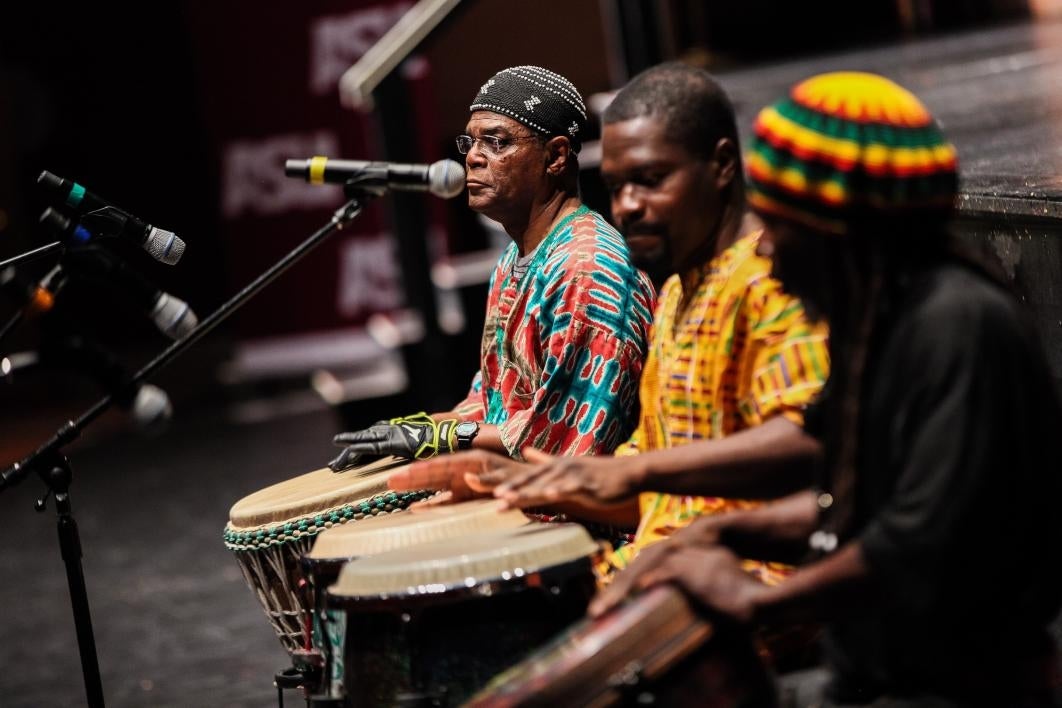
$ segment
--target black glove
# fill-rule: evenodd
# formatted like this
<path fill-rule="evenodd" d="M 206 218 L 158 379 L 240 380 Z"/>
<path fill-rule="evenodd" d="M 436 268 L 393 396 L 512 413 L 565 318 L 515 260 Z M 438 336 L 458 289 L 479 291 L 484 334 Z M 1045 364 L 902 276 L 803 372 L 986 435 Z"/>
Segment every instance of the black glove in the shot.
<path fill-rule="evenodd" d="M 388 421 L 379 421 L 368 429 L 336 435 L 333 442 L 346 448 L 328 466 L 334 471 L 342 471 L 359 462 L 367 455 L 391 455 L 408 459 L 427 459 L 441 452 L 448 453 L 457 449 L 455 428 L 458 421 L 454 419 L 437 422 L 422 412 L 412 416 L 395 418 Z"/>
<path fill-rule="evenodd" d="M 383 455 L 374 455 L 356 452 L 347 447 L 328 463 L 328 467 L 334 472 L 340 472 L 360 464 L 367 464 L 383 458 Z M 386 421 L 381 421 L 376 424 L 386 424 Z"/>

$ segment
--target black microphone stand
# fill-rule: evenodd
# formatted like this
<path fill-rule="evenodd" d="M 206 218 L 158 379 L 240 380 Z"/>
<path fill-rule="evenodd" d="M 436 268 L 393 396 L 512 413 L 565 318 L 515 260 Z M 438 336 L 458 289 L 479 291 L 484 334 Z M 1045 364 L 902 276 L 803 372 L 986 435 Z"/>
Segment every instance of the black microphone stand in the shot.
<path fill-rule="evenodd" d="M 120 396 L 140 385 L 205 335 L 334 232 L 342 229 L 358 216 L 369 199 L 383 193 L 383 188 L 361 186 L 352 180 L 343 187 L 348 201 L 335 212 L 329 222 L 221 306 L 182 339 L 175 342 L 137 372 L 122 391 L 109 393 L 75 420 L 68 421 L 57 430 L 53 437 L 28 456 L 0 473 L 0 491 L 17 484 L 32 472 L 36 472 L 47 487 L 46 494 L 35 502 L 37 512 L 44 512 L 48 495 L 54 495 L 61 551 L 66 569 L 88 704 L 92 708 L 105 706 L 102 685 L 81 558 L 82 550 L 77 525 L 72 513 L 69 489 L 73 476 L 69 460 L 60 452 L 61 448 L 75 440 L 88 425 L 113 405 Z"/>
<path fill-rule="evenodd" d="M 43 257 L 63 248 L 63 241 L 56 241 L 5 260 L 0 262 L 0 269 Z"/>

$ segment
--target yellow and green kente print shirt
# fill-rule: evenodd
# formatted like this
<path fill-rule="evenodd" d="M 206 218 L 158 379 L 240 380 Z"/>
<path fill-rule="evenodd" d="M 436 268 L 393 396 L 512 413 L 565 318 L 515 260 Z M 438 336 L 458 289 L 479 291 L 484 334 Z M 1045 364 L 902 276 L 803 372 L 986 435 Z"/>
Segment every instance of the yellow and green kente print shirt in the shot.
<path fill-rule="evenodd" d="M 755 253 L 762 232 L 757 231 L 743 237 L 706 265 L 684 312 L 680 312 L 684 286 L 680 275 L 673 275 L 662 288 L 655 314 L 649 352 L 640 383 L 641 420 L 631 438 L 614 452 L 618 456 L 674 447 L 697 441 L 724 437 L 781 415 L 801 426 L 804 408 L 817 396 L 828 375 L 826 325 L 809 323 L 800 301 L 782 292 L 780 282 L 770 277 L 771 262 Z M 646 493 L 639 498 L 641 517 L 634 543 L 619 549 L 608 559 L 614 568 L 624 568 L 643 547 L 666 537 L 700 515 L 754 507 L 756 501 Z M 767 583 L 778 582 L 786 573 L 786 566 L 747 561 L 745 568 Z"/>

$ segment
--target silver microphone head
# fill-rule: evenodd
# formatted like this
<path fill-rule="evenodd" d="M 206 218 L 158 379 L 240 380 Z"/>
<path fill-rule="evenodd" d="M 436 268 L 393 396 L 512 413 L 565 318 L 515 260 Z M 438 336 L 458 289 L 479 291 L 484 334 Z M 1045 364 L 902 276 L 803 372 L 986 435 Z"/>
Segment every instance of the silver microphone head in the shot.
<path fill-rule="evenodd" d="M 143 245 L 144 249 L 155 259 L 169 265 L 174 265 L 179 261 L 185 251 L 185 242 L 171 232 L 151 226 L 149 234 Z"/>
<path fill-rule="evenodd" d="M 448 199 L 458 196 L 464 189 L 465 171 L 461 164 L 453 160 L 446 159 L 430 164 L 428 173 L 429 183 L 429 191 L 439 197 Z"/>
<path fill-rule="evenodd" d="M 172 417 L 173 407 L 165 391 L 151 384 L 145 384 L 140 387 L 130 408 L 130 415 L 136 426 L 142 430 L 156 429 L 159 425 L 168 421 Z"/>
<path fill-rule="evenodd" d="M 182 338 L 192 331 L 198 323 L 197 317 L 187 303 L 163 291 L 159 297 L 152 311 L 151 316 L 156 325 L 161 331 L 172 339 L 177 340 Z"/>

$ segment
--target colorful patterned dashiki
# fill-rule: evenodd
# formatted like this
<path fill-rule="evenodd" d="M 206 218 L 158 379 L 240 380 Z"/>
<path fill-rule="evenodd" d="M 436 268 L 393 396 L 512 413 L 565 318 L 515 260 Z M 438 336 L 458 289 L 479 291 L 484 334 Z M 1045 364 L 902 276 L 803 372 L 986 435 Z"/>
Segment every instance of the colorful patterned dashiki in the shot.
<path fill-rule="evenodd" d="M 783 293 L 779 282 L 770 276 L 771 261 L 755 254 L 761 231 L 746 235 L 708 263 L 685 312 L 680 311 L 684 285 L 679 275 L 670 277 L 660 294 L 649 353 L 640 385 L 641 408 L 639 425 L 630 439 L 616 450 L 616 455 L 628 455 L 726 436 L 762 423 L 779 414 L 799 425 L 803 422 L 803 408 L 816 397 L 828 375 L 828 360 L 825 325 L 810 324 L 799 301 Z M 608 560 L 616 568 L 624 568 L 640 549 L 673 533 L 700 515 L 753 507 L 754 501 L 645 493 L 639 496 L 641 519 L 634 543 L 618 549 Z M 746 568 L 768 583 L 784 578 L 784 566 L 746 561 Z"/>
<path fill-rule="evenodd" d="M 583 205 L 557 225 L 530 256 L 525 275 L 513 278 L 513 267 L 519 256 L 515 242 L 503 253 L 492 276 L 482 343 L 481 369 L 474 378 L 468 397 L 454 408 L 461 418 L 497 425 L 504 445 L 515 458 L 526 445 L 557 455 L 607 454 L 628 437 L 636 422 L 637 387 L 646 353 L 655 293 L 649 279 L 631 264 L 625 240 L 598 214 Z"/>

